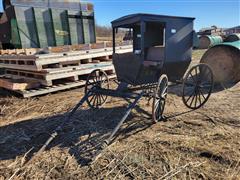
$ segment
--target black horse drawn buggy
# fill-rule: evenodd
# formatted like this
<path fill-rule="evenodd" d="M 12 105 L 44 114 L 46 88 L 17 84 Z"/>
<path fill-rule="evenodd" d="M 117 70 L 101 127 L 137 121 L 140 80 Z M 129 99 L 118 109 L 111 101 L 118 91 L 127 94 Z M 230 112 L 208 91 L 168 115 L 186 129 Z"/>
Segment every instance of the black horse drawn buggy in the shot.
<path fill-rule="evenodd" d="M 112 22 L 113 36 L 113 63 L 116 72 L 118 85 L 116 89 L 110 89 L 109 80 L 107 74 L 100 69 L 96 69 L 88 76 L 85 87 L 85 95 L 72 111 L 70 117 L 86 101 L 90 108 L 100 108 L 107 100 L 108 96 L 124 98 L 129 102 L 129 104 L 124 115 L 106 142 L 108 145 L 111 140 L 137 103 L 142 97 L 146 97 L 152 101 L 152 118 L 153 122 L 157 122 L 162 119 L 168 91 L 168 86 L 169 82 L 178 84 L 182 82 L 182 96 L 183 102 L 189 109 L 198 109 L 206 103 L 212 91 L 213 85 L 213 74 L 210 68 L 205 64 L 199 64 L 195 65 L 188 70 L 192 58 L 193 36 L 194 36 L 193 25 L 194 18 L 144 14 L 133 14 L 118 19 Z M 116 33 L 122 28 L 127 28 L 131 34 L 133 42 L 133 51 L 128 53 L 118 54 L 115 50 L 116 43 L 115 41 Z"/>

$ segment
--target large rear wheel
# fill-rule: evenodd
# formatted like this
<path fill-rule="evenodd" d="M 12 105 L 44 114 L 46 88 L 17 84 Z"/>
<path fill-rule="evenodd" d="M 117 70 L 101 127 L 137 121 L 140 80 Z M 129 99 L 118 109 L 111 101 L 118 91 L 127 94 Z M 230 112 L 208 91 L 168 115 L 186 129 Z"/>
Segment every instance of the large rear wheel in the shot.
<path fill-rule="evenodd" d="M 187 73 L 183 81 L 183 90 L 182 99 L 184 104 L 189 108 L 194 110 L 199 108 L 203 106 L 207 101 L 211 95 L 214 83 L 213 78 L 213 73 L 211 69 L 208 65 L 204 64 L 199 64 L 197 65 L 192 67 Z"/>
<path fill-rule="evenodd" d="M 165 106 L 168 90 L 168 79 L 167 75 L 163 74 L 164 75 L 161 75 L 154 93 L 153 99 L 152 110 L 152 119 L 154 123 L 156 123 L 163 119 L 163 114 Z"/>

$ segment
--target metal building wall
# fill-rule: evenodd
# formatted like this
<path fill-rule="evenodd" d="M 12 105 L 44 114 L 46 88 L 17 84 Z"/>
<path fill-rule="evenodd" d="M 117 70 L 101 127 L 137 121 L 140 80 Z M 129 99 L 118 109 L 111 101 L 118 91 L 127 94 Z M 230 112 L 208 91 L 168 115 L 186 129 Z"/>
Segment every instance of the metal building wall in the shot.
<path fill-rule="evenodd" d="M 34 12 L 36 21 L 36 27 L 38 31 L 39 46 L 41 47 L 56 46 L 56 42 L 55 40 L 53 26 L 52 19 L 51 10 L 47 8 L 34 8 Z"/>
<path fill-rule="evenodd" d="M 70 31 L 71 41 L 72 44 L 82 44 L 84 43 L 83 28 L 83 24 L 81 14 L 79 11 L 68 11 L 68 19 Z"/>
<path fill-rule="evenodd" d="M 17 21 L 18 29 L 22 46 L 22 48 L 28 48 L 30 47 L 37 48 L 39 47 L 38 34 L 37 34 L 38 32 L 36 28 L 35 18 L 34 14 L 33 9 L 32 7 L 16 7 L 14 8 L 15 12 Z"/>
<path fill-rule="evenodd" d="M 9 39 L 9 43 L 13 44 L 15 48 L 35 48 L 40 47 L 42 48 L 50 46 L 58 46 L 76 44 L 83 44 L 92 43 L 96 42 L 95 25 L 94 18 L 93 5 L 89 3 L 84 3 L 79 1 L 73 0 L 56 0 L 52 1 L 44 0 L 11 0 L 11 6 L 7 5 L 5 11 L 11 8 L 11 14 L 15 15 L 8 20 L 11 27 L 11 33 Z"/>

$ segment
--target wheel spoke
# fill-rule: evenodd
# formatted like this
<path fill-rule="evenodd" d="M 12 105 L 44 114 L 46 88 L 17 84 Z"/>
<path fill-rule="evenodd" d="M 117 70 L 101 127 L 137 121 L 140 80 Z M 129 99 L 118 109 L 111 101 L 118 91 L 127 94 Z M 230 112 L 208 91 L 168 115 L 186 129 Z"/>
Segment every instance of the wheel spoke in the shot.
<path fill-rule="evenodd" d="M 155 116 L 156 114 L 156 119 L 159 120 L 162 113 L 163 108 L 163 104 L 160 100 L 158 104 L 156 107 L 156 111 Z"/>
<path fill-rule="evenodd" d="M 194 95 L 195 91 L 192 92 L 192 93 L 186 101 L 186 103 L 190 100 L 193 95 Z"/>
<path fill-rule="evenodd" d="M 93 99 L 95 96 L 94 94 L 93 97 L 92 95 L 89 101 L 91 103 Z"/>
<path fill-rule="evenodd" d="M 161 105 L 161 114 L 162 114 L 164 110 L 165 103 L 164 101 Z"/>
<path fill-rule="evenodd" d="M 199 101 L 199 105 L 201 105 L 202 104 L 201 95 L 199 91 L 198 97 Z"/>
<path fill-rule="evenodd" d="M 101 100 L 105 101 L 105 99 L 103 95 L 101 93 L 100 96 Z"/>
<path fill-rule="evenodd" d="M 97 108 L 100 104 L 99 99 L 99 95 L 97 95 L 97 106 L 96 104 Z"/>
<path fill-rule="evenodd" d="M 156 111 L 157 117 L 159 117 L 160 113 L 160 105 L 158 105 Z"/>
<path fill-rule="evenodd" d="M 95 106 L 96 99 L 97 99 L 96 95 L 95 94 L 94 99 L 92 105 Z"/>
<path fill-rule="evenodd" d="M 164 93 L 164 95 L 163 93 L 161 98 L 165 99 L 167 95 L 167 92 Z"/>
<path fill-rule="evenodd" d="M 98 101 L 99 99 L 98 104 L 99 105 L 101 105 L 102 102 L 101 95 L 98 95 Z"/>
<path fill-rule="evenodd" d="M 157 109 L 160 101 L 159 99 L 156 103 L 155 101 L 155 111 Z"/>
<path fill-rule="evenodd" d="M 97 81 L 96 76 L 93 76 L 92 80 L 94 84 L 95 83 L 96 85 Z"/>
<path fill-rule="evenodd" d="M 195 76 L 194 78 L 191 72 L 190 71 L 190 75 L 192 79 L 193 79 L 195 83 L 197 83 L 196 78 L 195 80 Z"/>
<path fill-rule="evenodd" d="M 195 99 L 195 109 L 197 106 L 198 94 L 196 94 Z"/>
<path fill-rule="evenodd" d="M 195 69 L 195 73 L 196 81 L 198 81 L 197 74 L 198 76 L 198 70 L 197 72 L 198 67 L 198 65 Z"/>
<path fill-rule="evenodd" d="M 168 87 L 167 86 L 163 89 L 162 94 L 165 94 L 167 91 Z"/>
<path fill-rule="evenodd" d="M 190 106 L 191 108 L 192 106 L 193 101 L 194 103 L 195 96 L 196 95 L 194 95 L 191 101 Z"/>
<path fill-rule="evenodd" d="M 199 91 L 200 93 L 204 99 L 205 102 L 206 98 L 200 88 Z"/>

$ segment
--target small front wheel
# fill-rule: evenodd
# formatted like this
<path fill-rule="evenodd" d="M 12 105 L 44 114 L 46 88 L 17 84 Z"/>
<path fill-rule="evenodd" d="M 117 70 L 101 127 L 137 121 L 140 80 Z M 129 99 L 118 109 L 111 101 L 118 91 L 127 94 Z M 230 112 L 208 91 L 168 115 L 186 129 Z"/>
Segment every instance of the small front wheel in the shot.
<path fill-rule="evenodd" d="M 102 106 L 107 100 L 107 95 L 103 95 L 97 92 L 96 90 L 101 89 L 109 89 L 109 80 L 107 74 L 103 71 L 99 69 L 96 69 L 90 73 L 87 79 L 85 86 L 85 94 L 89 94 L 89 96 L 86 100 L 90 108 L 96 109 Z"/>
<path fill-rule="evenodd" d="M 167 75 L 163 74 L 159 79 L 157 86 L 155 90 L 153 98 L 152 111 L 152 119 L 154 123 L 156 123 L 163 119 L 163 114 L 165 106 L 168 90 L 168 79 Z"/>
<path fill-rule="evenodd" d="M 211 69 L 208 65 L 204 64 L 199 64 L 197 65 L 192 67 L 187 73 L 183 81 L 183 91 L 182 98 L 183 102 L 186 106 L 187 107 L 194 110 L 199 108 L 203 106 L 207 101 L 211 95 L 214 83 L 213 78 L 213 73 Z"/>

